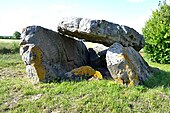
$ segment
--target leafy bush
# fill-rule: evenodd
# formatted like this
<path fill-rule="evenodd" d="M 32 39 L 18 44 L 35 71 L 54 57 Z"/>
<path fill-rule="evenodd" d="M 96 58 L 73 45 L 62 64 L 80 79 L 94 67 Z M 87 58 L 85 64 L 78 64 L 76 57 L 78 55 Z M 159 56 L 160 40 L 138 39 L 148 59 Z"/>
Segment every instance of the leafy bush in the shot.
<path fill-rule="evenodd" d="M 157 10 L 152 12 L 152 16 L 150 18 L 146 23 L 144 28 L 142 30 L 144 36 L 146 41 L 146 45 L 144 49 L 145 52 L 147 53 L 150 60 L 155 62 L 162 63 L 170 63 L 170 6 L 164 1 L 162 4 L 161 1 Z"/>

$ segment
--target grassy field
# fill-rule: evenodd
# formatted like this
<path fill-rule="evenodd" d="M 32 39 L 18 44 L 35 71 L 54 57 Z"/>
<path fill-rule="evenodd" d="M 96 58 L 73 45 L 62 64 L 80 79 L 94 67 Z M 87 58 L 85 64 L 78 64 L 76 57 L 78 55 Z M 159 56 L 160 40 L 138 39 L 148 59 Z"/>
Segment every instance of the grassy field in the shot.
<path fill-rule="evenodd" d="M 99 113 L 97 112 L 106 113 L 127 113 L 131 112 L 152 113 L 170 113 L 170 64 L 166 64 L 166 65 L 150 62 L 146 59 L 152 67 L 157 67 L 161 70 L 155 73 L 155 76 L 151 78 L 142 86 L 128 87 L 122 86 L 115 84 L 112 80 L 89 81 L 74 82 L 50 83 L 41 83 L 33 84 L 26 76 L 25 71 L 25 67 L 19 55 L 18 50 L 18 42 L 5 44 L 5 46 L 3 42 L 0 42 L 0 104 L 0 113 L 6 113 L 4 112 L 15 113 L 42 113 L 49 113 L 51 112 L 56 113 L 60 112 L 73 113 L 81 112 L 86 113 Z M 12 53 L 8 52 L 4 52 L 4 47 L 8 49 L 13 51 Z"/>
<path fill-rule="evenodd" d="M 19 40 L 15 39 L 0 39 L 0 43 L 19 43 Z"/>

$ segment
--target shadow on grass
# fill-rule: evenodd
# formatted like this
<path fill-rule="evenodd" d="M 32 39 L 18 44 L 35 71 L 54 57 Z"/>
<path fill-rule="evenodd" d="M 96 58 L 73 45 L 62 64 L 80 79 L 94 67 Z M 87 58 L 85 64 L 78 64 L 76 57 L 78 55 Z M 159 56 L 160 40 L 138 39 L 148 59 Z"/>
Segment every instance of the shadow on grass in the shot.
<path fill-rule="evenodd" d="M 148 78 L 150 79 L 144 82 L 144 86 L 148 87 L 149 88 L 162 87 L 166 88 L 170 88 L 170 72 L 165 71 L 161 70 L 154 72 L 154 76 L 150 78 Z"/>
<path fill-rule="evenodd" d="M 19 53 L 19 47 L 8 48 L 2 47 L 4 48 L 0 48 L 0 54 L 10 54 Z"/>

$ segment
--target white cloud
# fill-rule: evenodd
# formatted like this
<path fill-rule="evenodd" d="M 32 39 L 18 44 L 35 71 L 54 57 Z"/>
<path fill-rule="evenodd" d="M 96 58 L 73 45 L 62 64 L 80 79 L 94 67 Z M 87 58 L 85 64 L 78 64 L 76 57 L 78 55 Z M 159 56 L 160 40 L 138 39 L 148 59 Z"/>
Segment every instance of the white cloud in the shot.
<path fill-rule="evenodd" d="M 143 2 L 145 0 L 127 0 L 127 1 L 135 3 Z"/>

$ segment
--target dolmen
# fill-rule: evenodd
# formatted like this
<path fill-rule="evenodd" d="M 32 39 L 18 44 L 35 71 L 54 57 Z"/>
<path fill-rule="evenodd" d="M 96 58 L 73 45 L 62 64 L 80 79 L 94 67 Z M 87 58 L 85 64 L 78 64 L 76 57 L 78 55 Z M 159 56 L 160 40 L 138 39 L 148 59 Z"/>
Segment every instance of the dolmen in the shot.
<path fill-rule="evenodd" d="M 63 18 L 56 27 L 56 31 L 49 30 L 40 26 L 29 26 L 23 29 L 21 36 L 20 49 L 20 54 L 26 66 L 26 72 L 29 78 L 34 81 L 41 82 L 51 82 L 57 80 L 61 81 L 68 80 L 80 80 L 85 79 L 89 80 L 94 79 L 110 79 L 114 81 L 119 84 L 123 84 L 128 86 L 132 86 L 141 84 L 153 75 L 151 68 L 138 52 L 145 46 L 145 42 L 144 37 L 132 28 L 103 20 L 93 20 L 85 18 L 69 17 L 71 18 Z M 104 44 L 102 45 L 98 45 L 93 48 L 87 48 L 83 41 L 87 41 L 95 43 Z"/>

